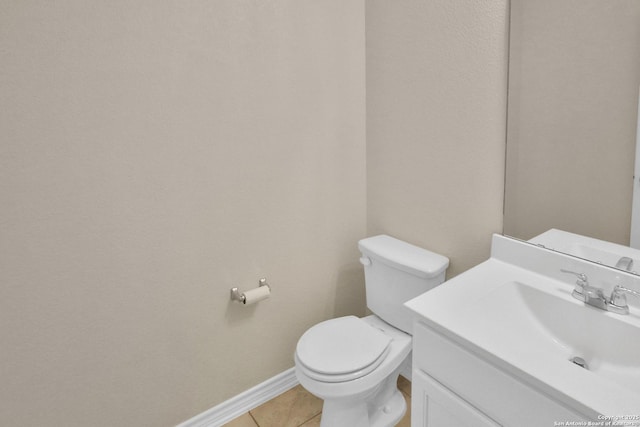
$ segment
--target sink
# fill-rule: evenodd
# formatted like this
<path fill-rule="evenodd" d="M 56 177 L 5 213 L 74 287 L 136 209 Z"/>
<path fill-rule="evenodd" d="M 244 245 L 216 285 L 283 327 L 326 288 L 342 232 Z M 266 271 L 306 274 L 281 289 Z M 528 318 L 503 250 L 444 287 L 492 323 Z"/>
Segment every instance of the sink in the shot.
<path fill-rule="evenodd" d="M 609 295 L 615 284 L 640 290 L 640 276 L 607 267 L 529 243 L 494 235 L 490 259 L 405 304 L 423 325 L 505 373 L 591 420 L 599 420 L 601 415 L 640 414 L 640 310 L 637 298 L 629 298 L 630 314 L 622 315 L 592 307 L 572 297 L 575 279 L 560 270 L 578 271 L 587 275 L 591 285 L 604 289 L 605 295 Z M 586 368 L 571 361 L 578 357 L 585 360 Z M 636 266 L 640 268 L 640 257 Z"/>
<path fill-rule="evenodd" d="M 569 288 L 550 285 L 545 290 L 516 281 L 510 281 L 494 289 L 478 301 L 475 320 L 479 326 L 501 332 L 495 337 L 518 345 L 521 351 L 532 353 L 545 353 L 555 359 L 571 364 L 570 358 L 579 357 L 587 363 L 589 375 L 597 375 L 640 393 L 640 328 L 627 323 L 622 316 L 609 313 L 589 306 L 571 297 Z"/>

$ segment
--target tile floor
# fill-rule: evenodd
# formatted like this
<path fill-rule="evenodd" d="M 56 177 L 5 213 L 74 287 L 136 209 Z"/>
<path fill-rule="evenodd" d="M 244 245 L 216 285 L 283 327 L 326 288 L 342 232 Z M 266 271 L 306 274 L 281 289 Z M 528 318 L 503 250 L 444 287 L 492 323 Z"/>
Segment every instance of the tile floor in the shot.
<path fill-rule="evenodd" d="M 223 427 L 319 427 L 322 408 L 322 400 L 308 393 L 302 386 L 299 385 L 229 422 Z M 410 401 L 411 391 L 411 383 L 400 375 L 398 382 L 398 387 L 402 392 L 407 403 L 407 412 L 396 427 L 410 427 L 410 419 L 411 405 Z"/>

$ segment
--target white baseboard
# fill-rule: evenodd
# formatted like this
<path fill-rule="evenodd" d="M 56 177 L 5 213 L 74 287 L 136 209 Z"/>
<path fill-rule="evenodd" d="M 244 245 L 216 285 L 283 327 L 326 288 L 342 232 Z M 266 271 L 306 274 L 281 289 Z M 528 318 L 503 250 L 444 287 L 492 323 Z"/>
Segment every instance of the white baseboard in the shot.
<path fill-rule="evenodd" d="M 295 375 L 295 368 L 291 368 L 239 394 L 224 402 L 209 409 L 178 425 L 177 427 L 219 427 L 245 413 L 298 385 L 299 383 Z M 400 374 L 410 381 L 412 376 L 412 369 L 411 357 L 404 365 Z"/>
<path fill-rule="evenodd" d="M 238 395 L 178 425 L 177 427 L 219 427 L 254 408 L 294 387 L 299 383 L 296 377 L 294 368 L 291 368 Z"/>

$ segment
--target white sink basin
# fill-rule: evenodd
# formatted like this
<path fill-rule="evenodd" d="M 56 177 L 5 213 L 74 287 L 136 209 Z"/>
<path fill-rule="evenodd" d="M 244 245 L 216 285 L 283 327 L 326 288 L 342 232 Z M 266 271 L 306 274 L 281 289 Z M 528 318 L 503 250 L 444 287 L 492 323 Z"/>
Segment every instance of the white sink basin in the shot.
<path fill-rule="evenodd" d="M 475 322 L 491 330 L 501 331 L 496 336 L 503 340 L 516 344 L 524 351 L 546 352 L 549 357 L 566 362 L 568 368 L 574 369 L 570 360 L 577 356 L 585 360 L 589 368 L 584 375 L 598 375 L 640 393 L 640 328 L 628 324 L 623 316 L 610 313 L 588 306 L 572 297 L 567 288 L 550 286 L 544 290 L 519 282 L 512 281 L 494 289 L 477 302 L 477 315 Z"/>
<path fill-rule="evenodd" d="M 513 376 L 594 420 L 600 415 L 640 414 L 640 311 L 636 302 L 629 298 L 630 314 L 624 316 L 589 306 L 571 296 L 576 277 L 562 273 L 562 268 L 587 274 L 591 286 L 602 287 L 607 296 L 616 284 L 640 290 L 640 277 L 625 273 L 523 242 L 494 235 L 492 258 L 405 304 L 425 325 Z M 569 359 L 581 357 L 588 365 L 586 369 L 575 364 Z"/>

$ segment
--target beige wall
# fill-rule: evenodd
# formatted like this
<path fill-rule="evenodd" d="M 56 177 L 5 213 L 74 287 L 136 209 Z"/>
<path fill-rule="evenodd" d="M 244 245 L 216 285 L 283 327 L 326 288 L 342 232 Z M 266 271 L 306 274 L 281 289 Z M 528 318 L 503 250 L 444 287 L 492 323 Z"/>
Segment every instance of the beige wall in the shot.
<path fill-rule="evenodd" d="M 636 0 L 622 0 L 611 2 L 600 0 L 513 0 L 512 7 L 509 108 L 505 221 L 505 233 L 521 238 L 528 239 L 553 227 L 623 244 L 629 243 L 638 95 L 640 80 L 640 3 Z"/>
<path fill-rule="evenodd" d="M 369 0 L 366 7 L 367 33 L 367 148 L 368 234 L 385 232 L 443 254 L 451 258 L 448 278 L 486 259 L 489 255 L 491 233 L 502 231 L 502 220 L 506 97 L 508 0 L 477 1 L 463 0 L 403 1 Z"/>
<path fill-rule="evenodd" d="M 84 1 L 47 2 L 5 1 L 0 4 L 0 236 L 0 424 L 10 426 L 167 426 L 177 424 L 293 366 L 292 354 L 299 335 L 312 324 L 327 318 L 364 311 L 363 281 L 355 242 L 365 235 L 365 156 L 364 5 L 362 0 L 300 1 Z M 271 300 L 246 308 L 229 302 L 229 287 L 253 288 L 262 275 L 274 286 Z"/>
<path fill-rule="evenodd" d="M 303 331 L 321 319 L 364 312 L 364 288 L 355 241 L 367 234 L 386 232 L 451 257 L 450 277 L 487 258 L 491 233 L 501 231 L 504 149 L 506 0 L 368 1 L 367 6 L 366 121 L 365 126 L 365 13 L 363 0 L 279 1 L 143 2 L 5 2 L 0 5 L 0 125 L 3 139 L 0 160 L 0 341 L 3 346 L 0 375 L 0 425 L 163 426 L 177 424 L 291 367 L 294 345 Z M 229 302 L 229 287 L 251 288 L 265 275 L 273 286 L 272 299 L 246 308 Z"/>

